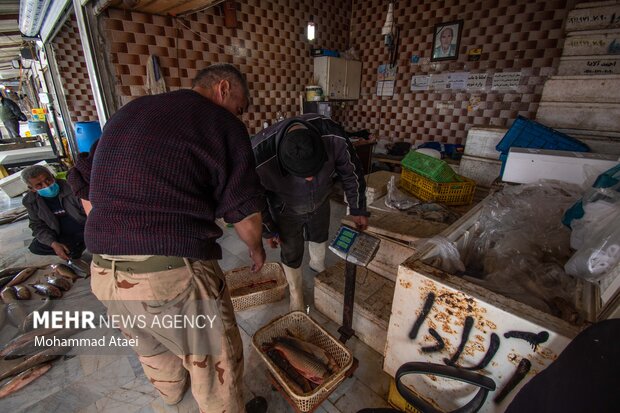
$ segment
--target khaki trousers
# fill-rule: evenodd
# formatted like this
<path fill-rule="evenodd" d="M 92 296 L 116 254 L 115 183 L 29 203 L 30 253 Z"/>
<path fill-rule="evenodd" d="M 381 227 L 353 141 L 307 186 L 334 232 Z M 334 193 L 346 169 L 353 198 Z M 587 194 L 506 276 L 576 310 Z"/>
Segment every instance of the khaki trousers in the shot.
<path fill-rule="evenodd" d="M 186 339 L 187 330 L 171 329 L 165 333 L 150 331 L 148 326 L 144 327 L 121 328 L 123 334 L 129 337 L 139 336 L 139 346 L 135 348 L 146 375 L 166 403 L 175 404 L 183 398 L 188 374 L 191 382 L 191 391 L 202 413 L 240 412 L 244 410 L 242 399 L 243 347 L 232 304 L 222 271 L 216 261 L 186 261 L 186 266 L 170 270 L 139 274 L 103 268 L 93 263 L 91 267 L 91 284 L 93 293 L 110 308 L 109 303 L 117 301 L 142 301 L 166 303 L 173 303 L 172 307 L 182 309 L 184 300 L 211 300 L 216 318 L 214 323 L 221 323 L 217 329 L 192 329 L 190 338 L 195 344 L 219 339 L 208 334 L 218 334 L 221 341 L 221 351 L 215 355 L 188 354 L 184 355 L 174 351 L 176 342 Z"/>

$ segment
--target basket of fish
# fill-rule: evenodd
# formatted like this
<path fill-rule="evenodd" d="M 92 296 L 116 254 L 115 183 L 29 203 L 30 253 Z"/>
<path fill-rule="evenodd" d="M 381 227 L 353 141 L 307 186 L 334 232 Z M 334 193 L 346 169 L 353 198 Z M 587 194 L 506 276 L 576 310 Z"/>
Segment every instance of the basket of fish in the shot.
<path fill-rule="evenodd" d="M 288 285 L 281 266 L 277 263 L 265 263 L 258 273 L 251 273 L 250 267 L 242 267 L 228 271 L 225 275 L 227 285 L 229 289 L 234 310 L 239 311 L 259 305 L 274 302 L 283 299 Z"/>
<path fill-rule="evenodd" d="M 350 369 L 353 363 L 352 353 L 346 347 L 303 312 L 295 311 L 274 320 L 257 331 L 253 337 L 252 344 L 266 364 L 271 373 L 300 411 L 309 412 L 328 397 L 331 392 L 344 380 L 346 372 Z"/>

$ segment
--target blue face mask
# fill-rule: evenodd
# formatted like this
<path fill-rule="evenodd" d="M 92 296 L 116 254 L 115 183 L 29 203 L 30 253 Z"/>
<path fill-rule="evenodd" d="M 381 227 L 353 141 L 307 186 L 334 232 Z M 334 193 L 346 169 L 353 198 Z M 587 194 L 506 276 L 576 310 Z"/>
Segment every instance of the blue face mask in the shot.
<path fill-rule="evenodd" d="M 53 184 L 45 188 L 37 190 L 37 192 L 40 196 L 48 198 L 52 198 L 57 196 L 59 192 L 59 186 L 57 182 L 54 182 Z"/>

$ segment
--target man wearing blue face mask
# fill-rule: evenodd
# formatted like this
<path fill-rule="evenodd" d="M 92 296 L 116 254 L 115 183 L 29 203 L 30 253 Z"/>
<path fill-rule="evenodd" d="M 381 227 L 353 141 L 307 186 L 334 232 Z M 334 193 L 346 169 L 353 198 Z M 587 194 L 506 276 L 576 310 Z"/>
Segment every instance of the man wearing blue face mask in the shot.
<path fill-rule="evenodd" d="M 31 252 L 38 255 L 56 255 L 64 260 L 80 258 L 85 248 L 84 239 L 84 228 L 86 220 L 86 215 L 80 201 L 73 193 L 69 185 L 64 181 L 55 179 L 46 167 L 38 165 L 26 167 L 21 173 L 22 179 L 31 191 L 24 196 L 23 203 L 27 210 L 30 221 L 29 225 L 33 232 L 34 239 L 28 248 Z"/>

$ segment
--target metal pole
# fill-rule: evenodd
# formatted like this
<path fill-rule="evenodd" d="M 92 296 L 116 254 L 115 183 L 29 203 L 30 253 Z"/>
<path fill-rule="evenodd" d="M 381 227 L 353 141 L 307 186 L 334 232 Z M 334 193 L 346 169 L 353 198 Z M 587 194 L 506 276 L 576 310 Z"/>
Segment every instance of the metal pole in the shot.
<path fill-rule="evenodd" d="M 357 266 L 349 261 L 345 261 L 345 287 L 344 292 L 343 315 L 343 320 L 342 325 L 338 330 L 341 334 L 339 339 L 342 343 L 346 343 L 349 338 L 354 335 L 354 331 L 352 328 L 352 324 L 354 308 L 354 302 L 356 278 L 356 272 Z"/>
<path fill-rule="evenodd" d="M 107 109 L 103 98 L 103 94 L 100 81 L 98 74 L 93 52 L 93 46 L 91 41 L 91 37 L 87 22 L 86 23 L 85 13 L 82 5 L 83 1 L 77 0 L 73 0 L 74 9 L 85 59 L 92 88 L 99 120 L 102 130 L 109 117 Z"/>

